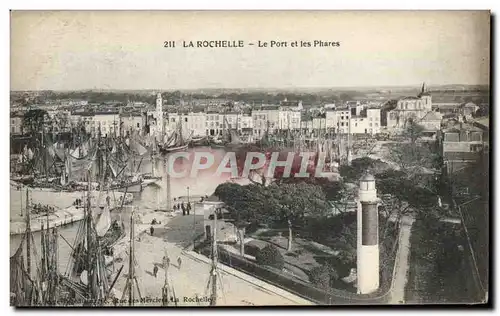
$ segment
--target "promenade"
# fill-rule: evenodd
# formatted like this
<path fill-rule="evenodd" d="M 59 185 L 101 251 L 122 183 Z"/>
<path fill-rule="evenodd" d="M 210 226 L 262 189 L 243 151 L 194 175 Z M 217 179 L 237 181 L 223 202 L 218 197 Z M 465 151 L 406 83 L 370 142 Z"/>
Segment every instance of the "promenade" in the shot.
<path fill-rule="evenodd" d="M 161 306 L 162 290 L 165 280 L 165 270 L 163 266 L 163 256 L 167 255 L 170 259 L 170 265 L 168 269 L 168 280 L 174 291 L 178 306 L 202 306 L 209 305 L 208 299 L 210 295 L 207 289 L 211 266 L 208 259 L 198 254 L 184 250 L 192 241 L 195 235 L 193 228 L 196 222 L 196 234 L 201 234 L 203 217 L 200 210 L 199 214 L 187 216 L 178 215 L 168 219 L 159 213 L 150 213 L 143 216 L 143 222 L 147 222 L 153 217 L 163 222 L 156 226 L 153 236 L 150 235 L 149 229 L 151 225 L 145 224 L 136 224 L 136 236 L 135 249 L 136 265 L 135 270 L 141 294 L 142 303 L 136 290 L 134 306 Z M 217 291 L 217 305 L 235 306 L 256 305 L 304 305 L 312 303 L 276 287 L 226 266 L 219 264 L 219 275 Z M 123 239 L 116 248 L 115 257 L 122 263 L 115 263 L 116 271 L 124 264 L 122 274 L 115 285 L 115 296 L 120 300 L 126 284 L 128 272 L 128 240 Z M 160 267 L 156 276 L 152 273 L 155 263 Z M 177 264 L 180 257 L 181 265 Z"/>

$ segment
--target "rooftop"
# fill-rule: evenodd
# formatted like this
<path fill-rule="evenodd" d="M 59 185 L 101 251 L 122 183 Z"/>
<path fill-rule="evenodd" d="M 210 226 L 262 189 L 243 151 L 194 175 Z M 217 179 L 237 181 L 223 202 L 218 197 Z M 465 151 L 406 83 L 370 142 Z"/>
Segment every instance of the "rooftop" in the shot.
<path fill-rule="evenodd" d="M 480 158 L 480 153 L 476 152 L 445 152 L 443 158 L 444 160 L 453 161 L 459 160 L 460 161 L 474 161 Z"/>
<path fill-rule="evenodd" d="M 489 125 L 490 119 L 491 118 L 487 117 L 476 118 L 476 123 L 481 125 L 487 128 L 489 128 Z"/>
<path fill-rule="evenodd" d="M 443 132 L 454 133 L 452 132 L 468 131 L 481 132 L 484 130 L 480 128 L 469 124 L 463 123 L 458 123 L 460 124 L 450 125 L 447 128 L 443 129 Z"/>
<path fill-rule="evenodd" d="M 375 177 L 369 173 L 366 173 L 361 177 L 360 181 L 375 181 Z"/>
<path fill-rule="evenodd" d="M 422 121 L 441 121 L 442 119 L 442 115 L 441 117 L 440 113 L 432 111 L 429 111 L 422 119 Z"/>
<path fill-rule="evenodd" d="M 88 111 L 84 111 L 82 112 L 72 112 L 71 115 L 87 116 L 104 115 L 117 115 L 120 113 L 117 111 L 104 111 L 106 112 L 100 111 L 92 112 Z"/>
<path fill-rule="evenodd" d="M 408 96 L 400 98 L 400 100 L 419 100 L 420 98 L 412 96 Z"/>

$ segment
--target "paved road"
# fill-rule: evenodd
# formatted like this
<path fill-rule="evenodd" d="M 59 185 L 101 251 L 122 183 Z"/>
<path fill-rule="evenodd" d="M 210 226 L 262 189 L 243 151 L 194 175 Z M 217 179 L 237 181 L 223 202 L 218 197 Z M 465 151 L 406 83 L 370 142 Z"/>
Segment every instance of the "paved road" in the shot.
<path fill-rule="evenodd" d="M 389 302 L 391 304 L 400 304 L 405 302 L 405 287 L 408 280 L 409 261 L 410 247 L 410 242 L 411 230 L 414 219 L 411 215 L 404 215 L 401 220 L 401 228 L 399 236 L 399 247 L 395 263 L 395 273 L 392 285 L 391 298 Z"/>
<path fill-rule="evenodd" d="M 168 279 L 174 290 L 178 301 L 177 306 L 188 306 L 209 305 L 207 299 L 210 294 L 207 290 L 210 268 L 209 264 L 192 256 L 183 254 L 183 248 L 189 244 L 193 238 L 193 215 L 187 216 L 178 215 L 170 220 L 164 228 L 156 228 L 153 237 L 148 233 L 140 236 L 136 242 L 136 254 L 137 266 L 135 272 L 138 278 L 142 298 L 148 297 L 154 300 L 150 302 L 136 305 L 161 305 L 160 299 L 165 278 L 165 271 L 162 261 L 163 256 L 167 253 L 171 263 L 168 269 Z M 310 302 L 284 291 L 274 291 L 272 286 L 262 286 L 263 282 L 239 273 L 228 267 L 224 267 L 224 271 L 220 271 L 217 305 L 284 305 L 311 304 Z M 122 293 L 125 287 L 128 270 L 128 253 L 122 253 L 123 263 L 117 265 L 125 264 L 123 274 L 115 286 L 118 291 Z M 201 222 L 203 218 L 200 213 L 196 219 L 200 233 L 202 228 Z M 157 278 L 153 274 L 154 264 L 158 264 L 159 268 Z M 183 262 L 178 266 L 178 258 Z M 121 298 L 121 293 L 116 293 L 118 298 Z M 197 297 L 202 301 L 196 302 Z"/>

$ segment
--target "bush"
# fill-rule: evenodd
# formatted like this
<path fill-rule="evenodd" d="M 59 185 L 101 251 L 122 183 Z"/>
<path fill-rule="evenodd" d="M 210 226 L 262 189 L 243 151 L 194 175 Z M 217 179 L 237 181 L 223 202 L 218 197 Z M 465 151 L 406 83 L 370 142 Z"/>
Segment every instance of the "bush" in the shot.
<path fill-rule="evenodd" d="M 328 265 L 322 265 L 314 268 L 309 272 L 310 282 L 320 289 L 327 290 L 331 288 L 331 284 L 338 279 L 338 275 L 336 271 L 332 266 Z"/>
<path fill-rule="evenodd" d="M 281 270 L 284 266 L 284 259 L 280 252 L 279 251 L 275 246 L 269 244 L 262 249 L 257 252 L 256 259 L 257 263 L 261 265 L 265 265 L 269 266 L 274 267 Z"/>

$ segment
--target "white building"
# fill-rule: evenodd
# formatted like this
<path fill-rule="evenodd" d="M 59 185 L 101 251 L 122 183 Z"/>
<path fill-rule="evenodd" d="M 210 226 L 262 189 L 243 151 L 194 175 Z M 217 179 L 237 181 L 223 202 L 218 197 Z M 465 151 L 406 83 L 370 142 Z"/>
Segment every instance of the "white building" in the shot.
<path fill-rule="evenodd" d="M 349 115 L 349 109 L 345 107 L 341 108 L 337 108 L 332 110 L 327 110 L 325 116 L 325 121 L 326 129 L 335 133 L 348 133 Z"/>
<path fill-rule="evenodd" d="M 89 112 L 73 113 L 71 119 L 73 123 L 83 122 L 85 127 L 86 132 L 96 136 L 100 128 L 101 136 L 105 137 L 113 135 L 120 135 L 120 117 L 118 112 L 113 112 L 109 111 L 107 112 Z"/>
<path fill-rule="evenodd" d="M 190 112 L 186 114 L 188 115 L 183 115 L 182 120 L 183 118 L 183 126 L 185 125 L 189 132 L 193 137 L 197 137 L 206 136 L 207 124 L 207 122 L 206 113 L 202 112 Z"/>
<path fill-rule="evenodd" d="M 164 130 L 166 134 L 169 134 L 181 126 L 183 135 L 190 135 L 193 137 L 205 136 L 207 129 L 207 114 L 203 112 L 194 112 L 180 113 L 172 112 L 164 115 Z"/>
<path fill-rule="evenodd" d="M 296 130 L 300 129 L 301 125 L 300 123 L 301 121 L 301 112 L 297 110 L 286 108 L 281 107 L 278 116 L 279 123 L 278 124 L 278 128 L 282 130 Z"/>
<path fill-rule="evenodd" d="M 371 134 L 371 135 L 380 133 L 381 123 L 380 112 L 380 108 L 368 108 L 368 109 L 361 111 L 360 115 L 352 116 L 350 121 L 351 127 L 351 133 L 354 134 Z"/>
<path fill-rule="evenodd" d="M 15 135 L 22 134 L 23 128 L 23 115 L 13 113 L 15 114 L 11 114 L 10 119 L 10 131 L 11 135 Z"/>
<path fill-rule="evenodd" d="M 222 129 L 222 126 L 219 126 L 219 113 L 214 111 L 211 111 L 206 113 L 206 127 L 207 131 L 206 134 L 210 136 L 213 136 L 220 135 L 218 131 Z"/>
<path fill-rule="evenodd" d="M 253 129 L 253 119 L 251 114 L 244 114 L 240 116 L 240 128 L 241 130 L 248 129 Z"/>
<path fill-rule="evenodd" d="M 278 106 L 265 106 L 261 108 L 252 111 L 253 125 L 253 134 L 256 139 L 260 139 L 267 131 L 271 134 L 279 129 L 280 117 L 280 110 Z"/>
<path fill-rule="evenodd" d="M 375 134 L 380 133 L 381 125 L 381 109 L 372 107 L 363 109 L 356 106 L 350 109 L 346 108 L 338 108 L 334 110 L 330 110 L 326 111 L 326 130 L 342 134 L 349 133 L 349 124 L 350 126 L 350 134 Z"/>
<path fill-rule="evenodd" d="M 145 122 L 145 116 L 138 112 L 132 112 L 128 113 L 124 113 L 120 114 L 120 132 L 122 136 L 128 135 L 130 134 L 143 135 L 144 128 Z"/>
<path fill-rule="evenodd" d="M 387 128 L 391 130 L 401 130 L 405 128 L 409 120 L 411 119 L 417 122 L 421 120 L 429 111 L 432 111 L 432 98 L 430 94 L 425 90 L 425 83 L 422 87 L 421 93 L 416 97 L 405 97 L 398 100 L 395 108 L 387 112 Z"/>

